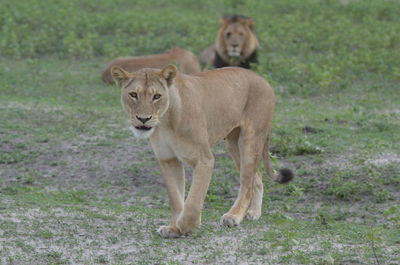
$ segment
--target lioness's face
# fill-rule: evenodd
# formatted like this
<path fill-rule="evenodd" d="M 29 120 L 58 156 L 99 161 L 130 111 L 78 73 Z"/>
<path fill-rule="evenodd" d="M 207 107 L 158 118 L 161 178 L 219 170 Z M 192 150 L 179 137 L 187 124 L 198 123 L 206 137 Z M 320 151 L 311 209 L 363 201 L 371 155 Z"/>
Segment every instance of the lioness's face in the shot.
<path fill-rule="evenodd" d="M 160 71 L 153 69 L 145 69 L 132 73 L 126 73 L 123 69 L 114 67 L 112 69 L 112 74 L 117 83 L 121 88 L 121 102 L 125 110 L 130 116 L 131 129 L 135 136 L 145 138 L 150 137 L 154 130 L 154 129 L 159 123 L 160 118 L 164 115 L 168 108 L 169 104 L 169 95 L 168 91 L 173 82 L 176 72 L 176 68 L 173 66 L 168 66 Z"/>
<path fill-rule="evenodd" d="M 226 44 L 227 50 L 228 55 L 231 57 L 236 57 L 243 56 L 242 51 L 244 50 L 244 46 L 249 34 L 248 29 L 246 29 L 244 25 L 243 26 L 240 22 L 236 22 L 227 26 L 223 32 L 222 33 Z"/>
<path fill-rule="evenodd" d="M 163 115 L 167 109 L 169 104 L 169 96 L 166 88 L 161 83 L 154 80 L 150 81 L 151 80 L 146 81 L 146 78 L 139 78 L 138 80 L 134 80 L 127 86 L 122 88 L 121 101 L 125 109 L 130 116 L 131 127 L 134 134 L 140 137 L 149 137 L 152 133 L 155 127 L 159 122 L 159 117 Z"/>

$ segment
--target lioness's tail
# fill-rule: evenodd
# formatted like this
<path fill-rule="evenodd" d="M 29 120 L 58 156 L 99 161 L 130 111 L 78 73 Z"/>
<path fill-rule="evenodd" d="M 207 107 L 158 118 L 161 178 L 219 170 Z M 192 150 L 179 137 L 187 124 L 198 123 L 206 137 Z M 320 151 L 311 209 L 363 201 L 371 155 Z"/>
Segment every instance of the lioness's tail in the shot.
<path fill-rule="evenodd" d="M 262 153 L 264 164 L 264 166 L 267 173 L 270 177 L 271 179 L 281 184 L 290 182 L 294 177 L 294 176 L 293 172 L 289 169 L 281 169 L 279 170 L 279 174 L 276 174 L 272 171 L 270 163 L 270 157 L 269 153 L 268 140 L 267 140 L 264 146 L 263 155 Z"/>

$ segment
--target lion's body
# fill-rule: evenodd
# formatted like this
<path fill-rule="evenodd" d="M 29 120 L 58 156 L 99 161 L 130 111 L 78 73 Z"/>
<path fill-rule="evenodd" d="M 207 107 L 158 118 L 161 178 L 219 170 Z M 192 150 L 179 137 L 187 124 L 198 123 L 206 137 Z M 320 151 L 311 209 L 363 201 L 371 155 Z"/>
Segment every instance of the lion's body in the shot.
<path fill-rule="evenodd" d="M 219 69 L 193 75 L 174 74 L 170 67 L 162 70 L 146 69 L 130 74 L 120 69 L 113 69 L 114 77 L 122 88 L 122 103 L 130 115 L 135 134 L 150 136 L 151 145 L 160 164 L 173 212 L 170 226 L 160 226 L 159 233 L 164 237 L 173 237 L 191 233 L 200 223 L 201 211 L 213 170 L 214 160 L 211 147 L 224 138 L 229 151 L 240 171 L 241 185 L 238 198 L 228 213 L 222 217 L 221 222 L 228 226 L 238 225 L 244 217 L 252 220 L 260 218 L 263 188 L 261 175 L 258 171 L 259 162 L 263 161 L 267 171 L 272 178 L 280 182 L 285 182 L 291 179 L 291 172 L 277 177 L 272 172 L 269 164 L 268 141 L 275 104 L 274 91 L 264 79 L 255 73 L 238 67 Z M 193 181 L 185 202 L 184 197 L 184 172 L 182 162 L 193 167 Z"/>
<path fill-rule="evenodd" d="M 250 63 L 257 63 L 257 49 L 259 45 L 258 42 L 254 27 L 254 22 L 250 19 L 246 17 L 234 15 L 232 16 L 225 17 L 221 20 L 219 30 L 218 30 L 215 43 L 202 52 L 200 59 L 201 63 L 207 67 L 211 66 L 218 68 L 229 66 L 237 66 L 250 69 Z"/>
<path fill-rule="evenodd" d="M 198 59 L 194 54 L 187 50 L 177 47 L 175 47 L 162 54 L 150 55 L 146 56 L 130 57 L 123 57 L 117 58 L 110 62 L 106 68 L 102 73 L 102 78 L 103 82 L 110 84 L 114 83 L 110 71 L 113 66 L 119 66 L 128 71 L 133 72 L 143 68 L 161 68 L 169 64 L 176 63 L 179 69 L 182 73 L 188 74 L 192 74 L 197 73 L 201 71 L 200 65 Z"/>

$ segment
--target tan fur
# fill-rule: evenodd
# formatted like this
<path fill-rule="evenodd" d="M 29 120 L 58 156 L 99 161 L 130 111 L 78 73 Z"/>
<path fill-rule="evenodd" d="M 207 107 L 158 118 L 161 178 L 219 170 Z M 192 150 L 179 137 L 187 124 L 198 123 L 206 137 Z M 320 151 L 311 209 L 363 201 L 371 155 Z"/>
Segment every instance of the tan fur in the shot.
<path fill-rule="evenodd" d="M 232 17 L 226 17 L 221 19 L 218 31 L 216 37 L 215 45 L 212 45 L 202 52 L 200 58 L 200 62 L 207 67 L 214 65 L 215 59 L 215 51 L 217 51 L 224 61 L 230 66 L 238 66 L 241 60 L 246 59 L 258 48 L 259 44 L 256 34 L 254 21 L 249 18 L 240 17 L 236 19 L 232 19 Z M 238 45 L 236 49 L 241 53 L 237 55 L 232 54 L 234 45 Z"/>
<path fill-rule="evenodd" d="M 200 56 L 200 63 L 204 66 L 204 70 L 206 70 L 213 66 L 214 66 L 216 48 L 215 44 L 213 44 L 203 51 Z"/>
<path fill-rule="evenodd" d="M 151 55 L 138 57 L 122 57 L 115 59 L 109 63 L 102 73 L 102 78 L 103 82 L 110 84 L 114 83 L 110 71 L 113 66 L 119 66 L 126 70 L 131 72 L 136 71 L 143 68 L 161 68 L 167 65 L 172 63 L 176 63 L 179 69 L 182 73 L 191 74 L 197 73 L 201 71 L 200 65 L 198 59 L 194 54 L 187 50 L 177 47 L 175 47 L 162 54 Z"/>
<path fill-rule="evenodd" d="M 268 148 L 268 141 L 275 104 L 274 92 L 270 85 L 260 76 L 252 71 L 236 67 L 228 67 L 192 75 L 178 74 L 174 66 L 170 65 L 161 70 L 153 69 L 144 69 L 130 74 L 117 66 L 111 69 L 115 82 L 121 87 L 121 100 L 124 108 L 130 116 L 132 127 L 139 128 L 146 126 L 147 130 L 132 129 L 136 135 L 149 136 L 152 147 L 159 162 L 172 209 L 172 217 L 169 225 L 160 227 L 158 231 L 162 237 L 176 237 L 189 234 L 200 225 L 203 205 L 212 174 L 214 163 L 214 157 L 212 153 L 212 146 L 225 138 L 228 150 L 240 172 L 240 189 L 239 194 L 233 206 L 221 219 L 222 224 L 228 226 L 238 226 L 243 218 L 254 220 L 260 218 L 263 191 L 262 176 L 258 169 L 259 162 L 263 161 L 267 171 L 272 178 L 279 181 L 280 177 L 273 174 L 270 168 Z M 185 201 L 185 179 L 183 163 L 193 167 L 193 176 L 190 190 Z"/>

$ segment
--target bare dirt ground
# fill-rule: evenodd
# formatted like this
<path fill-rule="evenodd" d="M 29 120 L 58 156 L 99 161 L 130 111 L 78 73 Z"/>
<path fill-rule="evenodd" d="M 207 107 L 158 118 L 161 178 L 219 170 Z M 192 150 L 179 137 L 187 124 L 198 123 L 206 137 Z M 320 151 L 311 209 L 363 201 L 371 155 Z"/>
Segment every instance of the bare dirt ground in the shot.
<path fill-rule="evenodd" d="M 284 232 L 278 232 L 271 215 L 280 213 L 282 205 L 280 194 L 288 192 L 279 187 L 270 187 L 265 196 L 273 195 L 260 222 L 245 222 L 242 227 L 231 229 L 221 228 L 218 223 L 219 217 L 230 203 L 222 205 L 222 210 L 210 201 L 205 207 L 206 217 L 202 227 L 191 237 L 173 241 L 160 239 L 155 232 L 156 228 L 166 222 L 168 215 L 168 204 L 157 163 L 147 142 L 128 137 L 112 144 L 102 142 L 102 138 L 81 136 L 71 141 L 38 143 L 20 152 L 27 157 L 33 149 L 37 156 L 15 163 L 3 164 L 1 168 L 2 188 L 18 183 L 24 187 L 43 187 L 43 191 L 52 193 L 67 192 L 78 192 L 77 199 L 57 198 L 53 206 L 46 206 L 48 199 L 42 199 L 35 191 L 33 197 L 20 200 L 21 207 L 15 207 L 15 201 L 2 199 L 1 209 L 15 209 L 1 213 L 2 231 L 0 235 L 3 255 L 0 261 L 5 264 L 39 264 L 43 263 L 72 264 L 257 264 L 273 264 L 281 257 L 284 245 L 275 245 L 267 240 L 270 232 L 277 239 L 284 237 Z M 298 220 L 312 221 L 333 197 L 323 195 L 329 184 L 329 175 L 341 169 L 350 168 L 357 158 L 357 154 L 318 157 L 299 156 L 293 161 L 287 161 L 280 164 L 300 171 L 298 186 L 304 190 L 295 200 L 289 215 Z M 338 252 L 346 253 L 363 249 L 362 245 L 331 242 L 331 235 L 323 234 L 316 237 L 299 236 L 300 243 L 293 245 L 288 253 L 325 252 L 313 261 L 325 264 Z M 342 222 L 352 222 L 370 225 L 374 222 L 387 222 L 380 211 L 373 213 L 377 208 L 369 203 L 370 196 L 360 200 L 332 206 L 328 212 Z M 358 166 L 370 165 L 380 167 L 399 162 L 399 155 L 392 153 L 373 156 Z M 217 174 L 218 182 L 230 186 L 226 198 L 232 202 L 237 190 L 238 183 L 235 170 L 230 174 Z M 233 167 L 221 144 L 215 150 L 217 161 L 216 172 L 224 172 L 224 166 Z M 23 143 L 30 142 L 28 135 L 2 144 L 2 150 L 9 152 Z M 348 258 L 346 264 L 370 264 L 359 257 L 354 257 L 354 261 Z M 396 257 L 396 248 L 385 248 L 384 254 L 390 257 Z M 392 190 L 393 199 L 387 204 L 400 200 L 399 190 Z M 107 200 L 113 202 L 105 207 Z M 386 208 L 384 203 L 379 208 Z"/>

